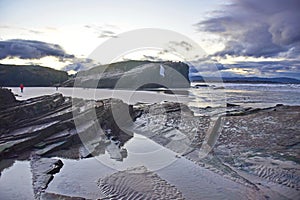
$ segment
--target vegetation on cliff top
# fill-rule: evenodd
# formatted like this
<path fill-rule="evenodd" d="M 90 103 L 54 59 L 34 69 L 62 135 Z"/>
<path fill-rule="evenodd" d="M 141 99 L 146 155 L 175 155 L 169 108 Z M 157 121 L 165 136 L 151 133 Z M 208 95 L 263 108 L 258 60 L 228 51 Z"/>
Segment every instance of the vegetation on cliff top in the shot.
<path fill-rule="evenodd" d="M 0 64 L 0 86 L 12 87 L 16 87 L 20 85 L 21 83 L 27 86 L 43 87 L 44 86 L 52 86 L 58 84 L 60 84 L 65 81 L 68 80 L 68 76 L 67 72 L 63 71 L 56 70 L 51 68 L 39 66 L 37 65 L 31 66 L 33 65 L 8 65 Z"/>

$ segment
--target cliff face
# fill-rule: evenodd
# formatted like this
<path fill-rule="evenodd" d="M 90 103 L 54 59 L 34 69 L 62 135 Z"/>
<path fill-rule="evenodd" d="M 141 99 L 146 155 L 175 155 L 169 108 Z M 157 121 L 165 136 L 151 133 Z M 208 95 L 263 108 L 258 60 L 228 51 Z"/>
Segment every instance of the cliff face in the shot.
<path fill-rule="evenodd" d="M 43 67 L 39 66 L 15 65 L 6 65 L 0 64 L 0 86 L 12 87 L 16 87 L 20 85 L 20 83 L 22 83 L 26 86 L 52 86 L 55 84 L 59 84 L 67 80 L 68 76 L 67 72 L 55 70 L 51 68 Z"/>
<path fill-rule="evenodd" d="M 80 72 L 77 74 L 75 86 L 78 87 L 118 88 L 123 89 L 135 89 L 156 88 L 160 87 L 171 88 L 184 88 L 189 87 L 190 83 L 188 78 L 189 68 L 185 63 L 179 62 L 161 62 L 139 61 L 125 61 L 123 62 L 113 63 L 108 65 L 104 65 L 98 66 L 89 70 Z M 74 81 L 68 81 L 64 86 L 73 86 Z"/>

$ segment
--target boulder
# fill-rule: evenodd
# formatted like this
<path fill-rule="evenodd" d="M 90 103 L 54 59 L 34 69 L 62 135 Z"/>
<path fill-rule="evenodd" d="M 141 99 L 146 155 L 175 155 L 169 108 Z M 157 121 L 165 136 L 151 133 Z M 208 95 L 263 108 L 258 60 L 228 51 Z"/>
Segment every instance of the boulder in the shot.
<path fill-rule="evenodd" d="M 14 95 L 11 91 L 11 90 L 4 88 L 0 88 L 0 108 L 13 104 L 15 104 L 17 101 Z"/>

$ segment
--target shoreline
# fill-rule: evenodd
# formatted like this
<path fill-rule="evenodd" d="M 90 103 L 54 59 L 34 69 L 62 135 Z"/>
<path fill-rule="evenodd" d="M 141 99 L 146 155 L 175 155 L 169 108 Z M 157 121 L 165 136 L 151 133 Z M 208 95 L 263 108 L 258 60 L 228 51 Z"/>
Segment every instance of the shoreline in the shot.
<path fill-rule="evenodd" d="M 278 198 L 278 193 L 289 198 L 296 197 L 300 189 L 298 156 L 300 139 L 296 133 L 300 131 L 298 126 L 300 122 L 300 106 L 290 106 L 282 105 L 261 109 L 252 109 L 240 107 L 233 104 L 227 104 L 226 109 L 213 115 L 204 114 L 198 117 L 185 103 L 165 102 L 150 104 L 141 103 L 131 106 L 116 99 L 108 99 L 95 101 L 69 98 L 57 93 L 49 96 L 42 96 L 16 103 L 2 105 L 1 116 L 1 165 L 6 167 L 0 169 L 5 177 L 7 173 L 5 169 L 17 160 L 27 160 L 36 172 L 32 174 L 34 197 L 69 196 L 78 196 L 78 192 L 74 193 L 67 187 L 61 187 L 62 193 L 55 193 L 54 188 L 66 181 L 80 184 L 71 175 L 85 173 L 86 162 L 95 156 L 103 159 L 105 154 L 108 163 L 126 163 L 133 154 L 131 149 L 144 146 L 127 146 L 136 145 L 141 138 L 136 138 L 135 132 L 147 138 L 141 140 L 150 142 L 147 146 L 152 142 L 156 143 L 158 147 L 175 153 L 174 164 L 165 164 L 153 158 L 153 162 L 162 165 L 162 170 L 156 171 L 163 181 L 171 182 L 178 192 L 182 194 L 184 198 L 193 199 L 198 195 L 194 193 L 189 194 L 189 189 L 184 186 L 190 183 L 177 180 L 175 170 L 184 170 L 187 160 L 192 161 L 188 165 L 192 171 L 200 176 L 202 168 L 206 170 L 205 175 L 217 183 L 209 186 L 212 191 L 221 187 L 225 193 L 227 187 L 242 187 L 233 194 L 242 198 L 263 199 L 267 196 L 273 198 Z M 199 157 L 203 145 L 216 116 L 222 116 L 222 129 L 212 129 L 212 136 L 219 132 L 215 137 L 212 148 L 204 158 Z M 99 177 L 106 181 L 99 189 L 95 184 L 90 190 L 103 191 L 101 198 L 115 195 L 112 191 L 133 186 L 130 182 L 126 185 L 120 185 L 109 178 Z M 101 126 L 100 137 L 94 134 L 94 123 L 89 123 L 94 109 L 96 113 L 96 118 Z M 133 121 L 129 120 L 125 115 L 118 115 L 118 119 L 113 119 L 112 111 L 116 107 L 119 113 L 128 110 Z M 76 161 L 78 168 L 73 172 L 65 158 Z M 241 192 L 252 191 L 256 196 L 239 196 Z M 127 168 L 123 169 L 124 181 L 128 181 Z M 59 176 L 66 172 L 70 179 L 63 179 Z M 133 188 L 132 194 L 137 195 L 138 188 Z M 93 178 L 89 184 L 93 184 L 96 174 L 91 173 Z M 77 125 L 74 119 L 74 113 L 78 114 Z M 273 141 L 273 132 L 280 132 Z M 145 153 L 145 159 L 152 154 Z M 127 164 L 137 167 L 131 161 Z M 278 191 L 278 187 L 286 188 Z M 216 184 L 223 181 L 224 185 Z M 178 199 L 182 198 L 179 194 Z M 206 108 L 210 110 L 215 108 Z"/>

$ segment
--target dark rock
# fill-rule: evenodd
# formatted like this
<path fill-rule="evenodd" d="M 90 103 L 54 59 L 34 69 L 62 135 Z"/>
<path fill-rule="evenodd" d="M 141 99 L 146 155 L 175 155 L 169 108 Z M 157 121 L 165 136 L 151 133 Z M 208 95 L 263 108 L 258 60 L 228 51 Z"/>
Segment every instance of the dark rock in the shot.
<path fill-rule="evenodd" d="M 17 101 L 14 95 L 11 91 L 11 90 L 4 88 L 0 88 L 0 108 L 13 104 L 15 104 Z"/>
<path fill-rule="evenodd" d="M 134 89 L 165 88 L 190 88 L 189 75 L 189 66 L 182 62 L 168 62 L 170 61 L 162 62 L 140 61 L 131 61 L 127 61 L 98 66 L 88 70 L 79 72 L 76 77 L 76 87 L 97 88 L 119 88 Z M 75 79 L 73 80 L 69 80 L 62 85 L 64 86 L 73 86 L 75 83 Z M 165 76 L 160 75 L 160 66 L 164 66 L 165 72 Z"/>
<path fill-rule="evenodd" d="M 206 84 L 205 84 L 197 84 L 193 87 L 196 88 L 206 88 L 210 86 Z"/>
<path fill-rule="evenodd" d="M 230 103 L 226 103 L 226 107 L 238 107 L 240 105 Z"/>
<path fill-rule="evenodd" d="M 61 160 L 57 160 L 54 162 L 53 163 L 50 169 L 46 171 L 44 171 L 48 174 L 55 174 L 59 172 L 63 165 L 63 162 Z"/>
<path fill-rule="evenodd" d="M 30 99 L 23 101 L 17 102 L 12 106 L 7 106 L 2 109 L 0 113 L 1 120 L 0 123 L 0 158 L 6 158 L 27 150 L 33 152 L 37 155 L 41 156 L 49 154 L 54 154 L 56 152 L 84 142 L 90 147 L 90 153 L 101 153 L 108 144 L 101 142 L 108 139 L 106 130 L 110 130 L 109 137 L 114 136 L 121 146 L 134 135 L 121 127 L 128 125 L 136 118 L 136 113 L 132 107 L 119 100 L 111 99 L 96 102 L 94 101 L 87 101 L 80 99 L 71 99 L 58 94 L 53 94 Z M 123 113 L 130 113 L 127 117 Z M 76 153 L 78 158 L 80 153 Z M 117 111 L 114 115 L 113 110 Z"/>

